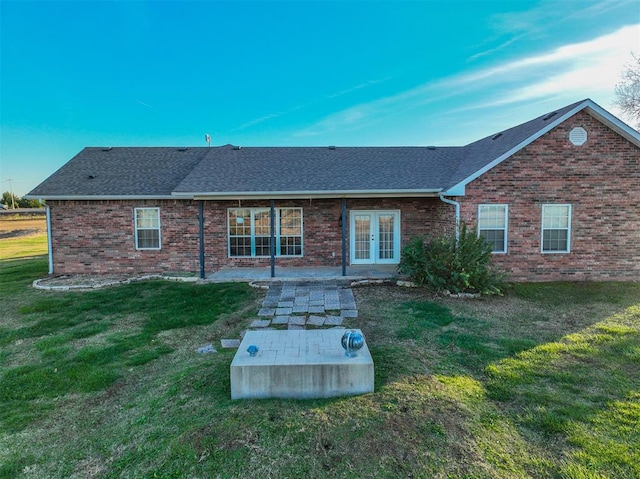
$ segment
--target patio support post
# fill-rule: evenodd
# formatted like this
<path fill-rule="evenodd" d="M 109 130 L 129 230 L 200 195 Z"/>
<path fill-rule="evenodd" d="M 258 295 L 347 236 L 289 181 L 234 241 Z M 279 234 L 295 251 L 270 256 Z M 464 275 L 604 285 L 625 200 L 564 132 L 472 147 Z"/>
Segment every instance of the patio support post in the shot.
<path fill-rule="evenodd" d="M 270 200 L 270 258 L 271 274 L 271 278 L 275 278 L 275 215 L 275 204 L 274 200 Z"/>
<path fill-rule="evenodd" d="M 342 276 L 346 276 L 346 238 L 347 224 L 346 226 L 347 216 L 346 200 L 344 197 L 342 200 L 341 222 L 342 228 L 341 234 L 342 238 L 342 252 L 341 256 L 342 260 Z"/>
<path fill-rule="evenodd" d="M 204 201 L 200 201 L 199 204 L 199 253 L 200 275 L 200 279 L 205 279 L 205 266 L 204 243 Z"/>

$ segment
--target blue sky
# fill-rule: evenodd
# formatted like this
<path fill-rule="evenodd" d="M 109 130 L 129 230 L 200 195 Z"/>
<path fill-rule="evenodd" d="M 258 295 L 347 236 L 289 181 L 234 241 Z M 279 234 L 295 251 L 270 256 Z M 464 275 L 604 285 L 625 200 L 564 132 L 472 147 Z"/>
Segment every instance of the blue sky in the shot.
<path fill-rule="evenodd" d="M 225 1 L 100 1 L 42 2 L 0 0 L 0 189 L 24 195 L 86 146 L 206 146 L 204 134 L 211 134 L 212 145 L 276 146 L 323 145 L 462 145 L 588 96 L 615 115 L 614 87 L 632 52 L 640 53 L 640 0 L 472 1 Z"/>

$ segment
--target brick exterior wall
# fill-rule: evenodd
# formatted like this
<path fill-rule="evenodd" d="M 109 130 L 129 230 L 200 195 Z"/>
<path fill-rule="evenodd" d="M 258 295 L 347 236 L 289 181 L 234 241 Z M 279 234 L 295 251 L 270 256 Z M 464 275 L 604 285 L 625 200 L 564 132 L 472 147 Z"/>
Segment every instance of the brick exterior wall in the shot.
<path fill-rule="evenodd" d="M 466 224 L 477 224 L 478 204 L 497 203 L 509 205 L 507 254 L 494 254 L 494 262 L 508 273 L 513 281 L 588 280 L 617 280 L 640 279 L 640 149 L 629 142 L 585 112 L 580 112 L 499 165 L 467 185 L 465 198 L 455 198 L 461 202 L 461 215 Z M 572 204 L 570 253 L 541 254 L 541 239 L 542 204 Z M 581 146 L 575 146 L 567 139 L 573 127 L 582 127 L 588 132 L 588 141 Z"/>
<path fill-rule="evenodd" d="M 50 201 L 54 274 L 156 273 L 179 272 L 199 272 L 199 202 L 186 200 L 138 201 Z M 340 266 L 342 252 L 341 225 L 341 199 L 321 200 L 275 200 L 275 208 L 290 207 L 302 208 L 304 257 L 280 257 L 276 259 L 277 266 Z M 414 235 L 432 236 L 453 227 L 453 208 L 433 198 L 411 198 L 407 199 L 347 199 L 348 214 L 351 210 L 401 210 L 401 244 L 405 243 Z M 269 208 L 269 201 L 204 201 L 204 229 L 205 269 L 207 273 L 226 267 L 270 266 L 270 258 L 228 258 L 227 212 L 229 208 Z M 159 207 L 160 211 L 162 246 L 160 250 L 135 250 L 134 207 Z M 347 262 L 349 262 L 349 226 L 347 222 Z"/>
<path fill-rule="evenodd" d="M 156 273 L 177 272 L 195 272 L 199 270 L 199 245 L 198 206 L 196 202 L 177 200 L 146 200 L 142 201 L 48 201 L 51 217 L 54 274 Z M 160 207 L 161 241 L 161 250 L 135 250 L 134 210 L 138 207 Z"/>
<path fill-rule="evenodd" d="M 468 185 L 465 197 L 454 198 L 461 203 L 461 218 L 469 225 L 476 225 L 478 205 L 496 203 L 509 205 L 507 254 L 494 254 L 494 262 L 509 274 L 509 280 L 519 281 L 640 279 L 640 150 L 585 112 L 580 112 Z M 199 272 L 199 202 L 187 200 L 139 201 L 50 201 L 54 274 Z M 341 266 L 341 220 L 341 199 L 303 200 L 275 200 L 275 207 L 298 207 L 303 209 L 304 257 L 276 258 L 276 266 Z M 355 210 L 399 210 L 401 217 L 401 245 L 417 235 L 430 237 L 454 230 L 454 208 L 436 198 L 372 199 L 347 199 L 348 212 Z M 205 269 L 207 273 L 226 267 L 269 266 L 269 258 L 228 258 L 227 208 L 269 208 L 269 201 L 243 201 L 204 201 L 204 233 Z M 541 254 L 541 217 L 543 204 L 572 204 L 571 253 Z M 134 238 L 134 211 L 136 207 L 160 207 L 162 250 L 136 250 Z M 588 140 L 583 146 L 573 146 L 568 139 L 569 132 L 576 126 L 582 126 L 588 133 Z M 349 264 L 349 239 L 347 235 L 347 264 Z"/>

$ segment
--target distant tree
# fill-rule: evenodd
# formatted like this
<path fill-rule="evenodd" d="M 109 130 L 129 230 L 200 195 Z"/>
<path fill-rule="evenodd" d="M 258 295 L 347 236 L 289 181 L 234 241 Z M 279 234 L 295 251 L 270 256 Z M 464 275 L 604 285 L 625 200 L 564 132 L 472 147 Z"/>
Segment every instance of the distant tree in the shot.
<path fill-rule="evenodd" d="M 633 60 L 628 62 L 625 66 L 621 76 L 623 80 L 617 84 L 615 88 L 616 99 L 615 103 L 636 123 L 636 127 L 640 127 L 640 57 L 632 53 Z"/>
<path fill-rule="evenodd" d="M 41 208 L 42 206 L 38 200 L 31 200 L 24 198 L 20 198 L 18 203 L 18 207 L 21 208 Z"/>
<path fill-rule="evenodd" d="M 20 197 L 7 191 L 5 191 L 2 195 L 0 202 L 5 205 L 10 209 L 19 208 L 37 208 L 41 207 L 40 201 L 36 200 L 31 200 Z"/>
<path fill-rule="evenodd" d="M 7 207 L 13 209 L 13 208 L 17 208 L 20 206 L 18 206 L 20 198 L 13 194 L 8 191 L 6 191 L 2 194 L 2 198 L 1 202 L 7 206 Z"/>

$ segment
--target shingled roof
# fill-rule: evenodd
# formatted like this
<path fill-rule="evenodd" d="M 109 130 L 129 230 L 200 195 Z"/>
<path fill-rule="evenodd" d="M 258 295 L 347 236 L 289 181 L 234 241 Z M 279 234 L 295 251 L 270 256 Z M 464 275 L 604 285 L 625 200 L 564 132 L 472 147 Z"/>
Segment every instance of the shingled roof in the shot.
<path fill-rule="evenodd" d="M 230 145 L 209 148 L 141 147 L 86 148 L 26 196 L 32 198 L 57 199 L 210 198 L 288 197 L 411 196 L 464 195 L 465 185 L 559 124 L 583 109 L 640 147 L 640 134 L 587 98 L 522 124 L 460 147 L 237 147 Z"/>

